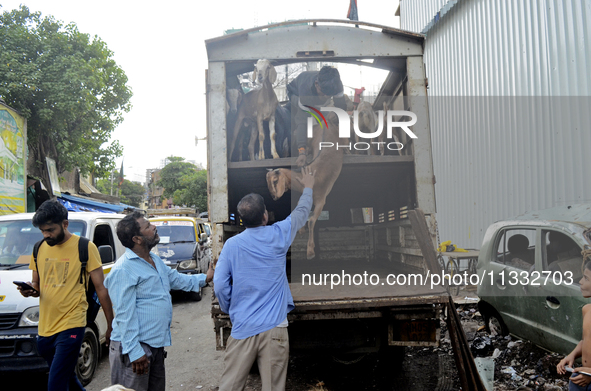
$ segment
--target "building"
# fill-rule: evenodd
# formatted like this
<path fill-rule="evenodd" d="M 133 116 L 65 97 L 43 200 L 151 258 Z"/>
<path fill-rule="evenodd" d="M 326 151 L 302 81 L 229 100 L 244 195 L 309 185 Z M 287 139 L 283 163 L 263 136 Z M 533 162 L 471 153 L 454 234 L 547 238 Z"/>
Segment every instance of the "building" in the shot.
<path fill-rule="evenodd" d="M 441 241 L 449 240 L 463 248 L 479 248 L 486 229 L 493 222 L 527 212 L 555 206 L 591 202 L 591 184 L 586 173 L 586 158 L 591 148 L 590 112 L 591 102 L 591 38 L 591 1 L 583 0 L 402 0 L 399 9 L 402 29 L 426 34 L 424 58 L 428 83 L 430 121 L 436 182 L 437 216 Z"/>

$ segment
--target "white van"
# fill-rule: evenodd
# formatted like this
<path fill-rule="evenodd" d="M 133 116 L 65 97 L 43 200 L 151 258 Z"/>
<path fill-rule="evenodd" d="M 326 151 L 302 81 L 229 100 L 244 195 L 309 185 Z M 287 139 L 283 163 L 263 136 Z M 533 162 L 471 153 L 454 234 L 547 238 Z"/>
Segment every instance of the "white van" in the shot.
<path fill-rule="evenodd" d="M 28 268 L 34 244 L 43 238 L 42 232 L 31 224 L 33 213 L 0 216 L 0 371 L 27 371 L 31 370 L 48 371 L 47 362 L 37 352 L 36 340 L 39 317 L 39 298 L 26 298 L 21 295 L 12 281 L 32 281 L 32 271 Z M 99 249 L 105 274 L 109 272 L 115 260 L 124 254 L 125 249 L 116 236 L 116 224 L 125 216 L 120 214 L 85 212 L 68 212 L 69 225 L 68 229 L 71 233 L 87 238 L 95 243 Z M 94 323 L 87 326 L 78 361 L 77 372 L 80 381 L 85 385 L 91 381 L 100 358 L 107 328 L 106 320 L 101 309 Z"/>

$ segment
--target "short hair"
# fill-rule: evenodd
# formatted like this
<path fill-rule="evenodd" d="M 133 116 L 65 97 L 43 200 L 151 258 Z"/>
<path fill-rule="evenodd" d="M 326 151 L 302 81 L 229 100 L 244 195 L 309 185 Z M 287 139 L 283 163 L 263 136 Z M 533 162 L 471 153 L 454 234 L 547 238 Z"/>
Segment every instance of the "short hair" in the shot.
<path fill-rule="evenodd" d="M 134 212 L 126 216 L 118 222 L 117 227 L 117 235 L 122 244 L 127 248 L 134 248 L 133 236 L 140 236 L 140 226 L 137 220 L 142 217 L 144 217 L 143 214 L 138 211 L 134 211 Z"/>
<path fill-rule="evenodd" d="M 244 226 L 248 228 L 260 226 L 262 224 L 264 215 L 266 208 L 263 197 L 261 195 L 254 193 L 250 193 L 242 198 L 238 204 L 237 209 L 238 213 L 242 220 Z"/>
<path fill-rule="evenodd" d="M 68 211 L 59 201 L 55 200 L 47 200 L 42 203 L 36 212 L 32 219 L 32 223 L 34 227 L 39 227 L 40 225 L 51 224 L 61 224 L 63 221 L 68 220 Z"/>
<path fill-rule="evenodd" d="M 343 91 L 343 85 L 341 80 L 340 75 L 337 69 L 329 66 L 324 66 L 320 71 L 317 78 L 318 84 L 321 90 L 325 95 L 332 96 L 339 94 Z"/>

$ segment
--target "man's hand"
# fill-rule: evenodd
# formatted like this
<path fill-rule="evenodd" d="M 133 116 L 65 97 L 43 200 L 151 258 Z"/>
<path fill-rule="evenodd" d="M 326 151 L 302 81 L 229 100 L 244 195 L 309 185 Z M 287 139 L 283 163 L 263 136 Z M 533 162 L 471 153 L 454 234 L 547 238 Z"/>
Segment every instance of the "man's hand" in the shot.
<path fill-rule="evenodd" d="M 27 284 L 34 288 L 38 290 L 36 291 L 32 289 L 23 289 L 19 286 L 17 286 L 17 288 L 23 297 L 39 297 L 38 287 L 35 287 L 32 282 L 28 281 Z"/>
<path fill-rule="evenodd" d="M 110 344 L 110 337 L 112 332 L 112 328 L 111 324 L 109 324 L 105 335 L 105 336 L 106 339 L 105 344 L 108 348 Z"/>
<path fill-rule="evenodd" d="M 138 375 L 142 375 L 146 373 L 148 373 L 150 362 L 147 357 L 146 354 L 138 359 L 132 362 L 132 371 Z"/>
<path fill-rule="evenodd" d="M 315 181 L 315 176 L 316 170 L 312 171 L 313 170 L 309 167 L 303 167 L 302 170 L 302 178 L 300 179 L 299 177 L 295 177 L 300 183 L 304 188 L 313 188 Z"/>
<path fill-rule="evenodd" d="M 210 261 L 208 270 L 206 276 L 206 284 L 212 281 L 214 276 L 214 273 L 213 262 Z"/>

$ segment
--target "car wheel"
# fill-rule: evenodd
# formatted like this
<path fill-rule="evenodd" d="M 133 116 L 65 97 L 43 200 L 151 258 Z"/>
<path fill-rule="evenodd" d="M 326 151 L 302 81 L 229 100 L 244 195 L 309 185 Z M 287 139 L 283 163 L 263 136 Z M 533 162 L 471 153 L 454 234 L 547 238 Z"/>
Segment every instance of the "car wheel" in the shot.
<path fill-rule="evenodd" d="M 479 304 L 479 309 L 483 317 L 484 322 L 486 330 L 492 336 L 500 335 L 501 336 L 505 336 L 509 334 L 508 328 L 500 315 L 493 307 L 486 303 Z"/>
<path fill-rule="evenodd" d="M 198 292 L 196 292 L 192 291 L 187 293 L 188 298 L 193 301 L 200 301 L 202 298 L 202 287 L 200 287 Z"/>
<path fill-rule="evenodd" d="M 76 373 L 81 383 L 85 386 L 91 382 L 97 366 L 99 358 L 99 346 L 97 338 L 93 330 L 87 326 L 83 339 L 76 367 Z"/>

